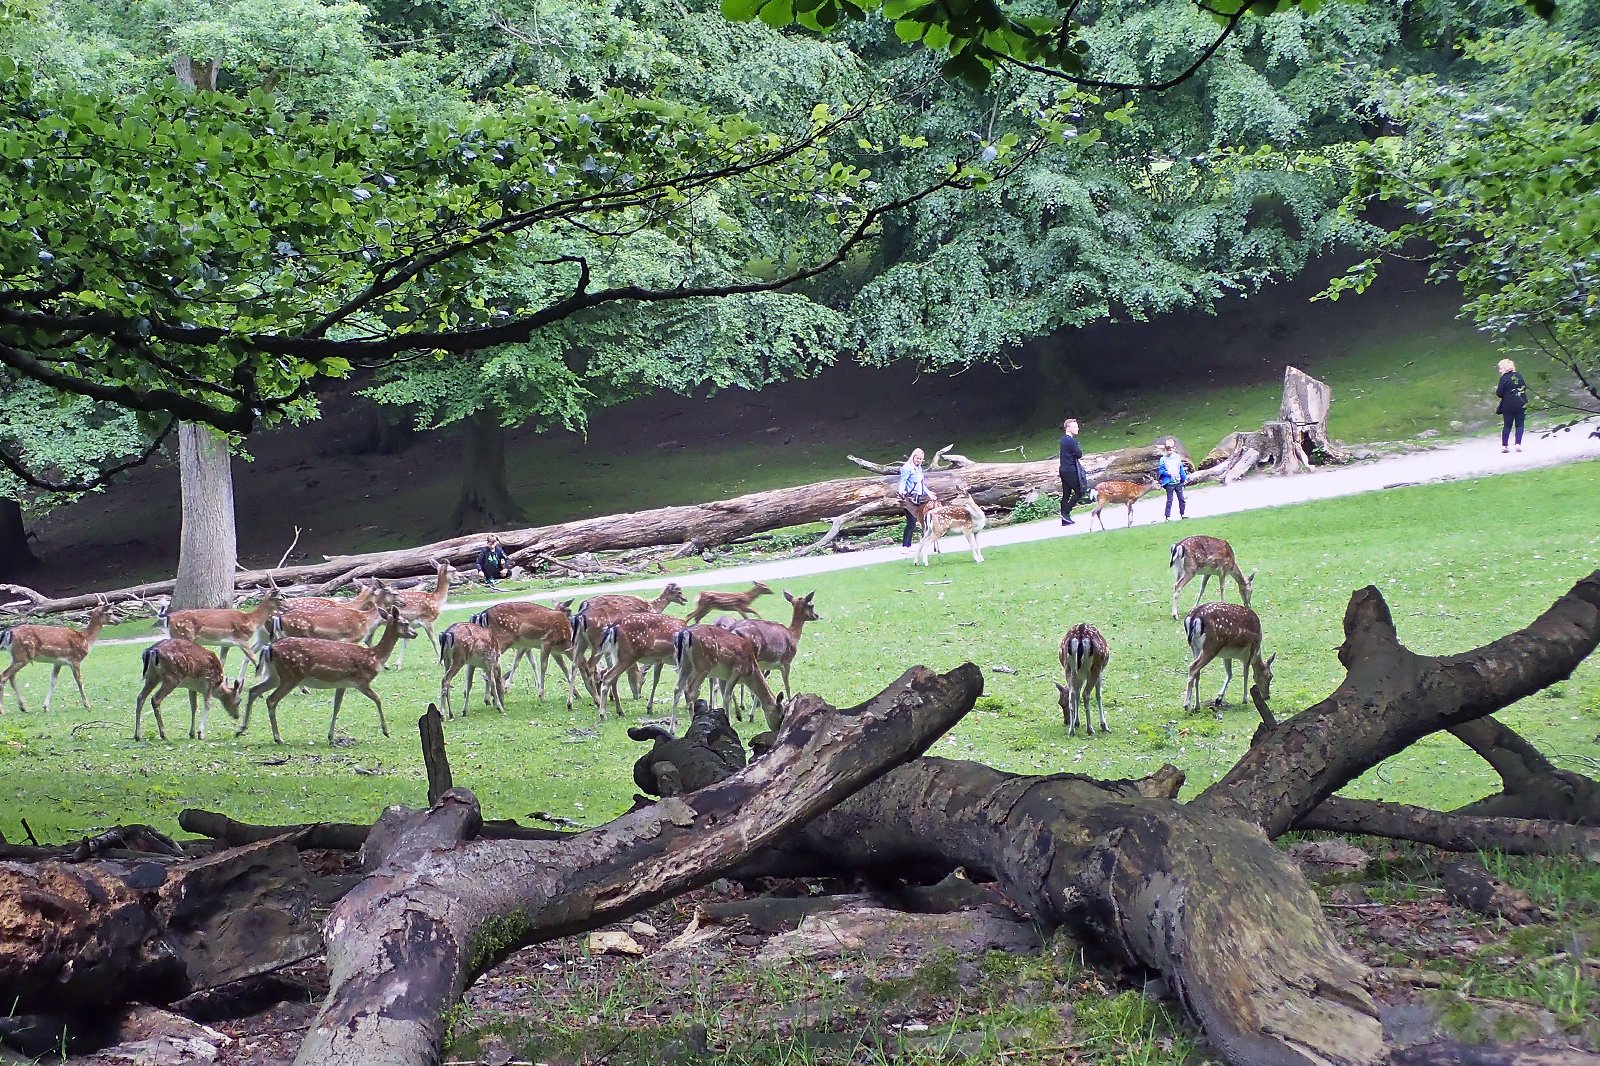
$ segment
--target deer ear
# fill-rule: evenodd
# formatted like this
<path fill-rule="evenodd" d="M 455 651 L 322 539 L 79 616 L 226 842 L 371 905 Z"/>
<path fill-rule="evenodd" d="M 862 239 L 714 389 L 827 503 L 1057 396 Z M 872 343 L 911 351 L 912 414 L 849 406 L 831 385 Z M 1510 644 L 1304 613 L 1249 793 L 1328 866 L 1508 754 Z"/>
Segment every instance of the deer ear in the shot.
<path fill-rule="evenodd" d="M 1266 666 L 1270 669 L 1275 661 L 1276 657 L 1276 652 L 1266 660 Z"/>
<path fill-rule="evenodd" d="M 1063 696 L 1068 695 L 1069 689 L 1064 685 L 1059 682 L 1055 683 L 1059 693 Z"/>
<path fill-rule="evenodd" d="M 792 594 L 785 590 L 783 593 L 785 599 L 792 604 L 796 601 Z"/>

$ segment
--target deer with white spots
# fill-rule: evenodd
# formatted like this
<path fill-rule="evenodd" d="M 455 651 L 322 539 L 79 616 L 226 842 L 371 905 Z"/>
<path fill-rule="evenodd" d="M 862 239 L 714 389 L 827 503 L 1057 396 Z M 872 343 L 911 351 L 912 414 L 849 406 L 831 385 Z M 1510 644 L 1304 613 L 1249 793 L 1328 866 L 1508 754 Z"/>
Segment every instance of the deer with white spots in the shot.
<path fill-rule="evenodd" d="M 1109 646 L 1101 632 L 1091 624 L 1079 623 L 1069 629 L 1060 643 L 1059 656 L 1067 681 L 1066 685 L 1057 683 L 1059 704 L 1063 712 L 1063 722 L 1070 735 L 1076 734 L 1084 699 L 1092 688 L 1095 696 L 1101 733 L 1109 732 L 1103 705 L 1101 685 L 1103 672 L 1109 660 Z M 1086 729 L 1092 735 L 1094 730 L 1092 721 L 1085 721 Z"/>
<path fill-rule="evenodd" d="M 0 673 L 0 711 L 3 711 L 3 688 L 9 680 L 20 709 L 26 713 L 26 706 L 16 682 L 16 675 L 34 661 L 51 664 L 52 668 L 43 709 L 48 713 L 56 682 L 63 665 L 71 670 L 85 710 L 89 709 L 90 704 L 84 691 L 80 668 L 111 612 L 111 607 L 102 601 L 90 613 L 85 628 L 81 631 L 69 626 L 19 625 L 0 633 L 0 650 L 9 650 L 12 664 Z"/>
<path fill-rule="evenodd" d="M 1237 562 L 1231 545 L 1225 540 L 1211 536 L 1198 535 L 1188 537 L 1172 546 L 1169 564 L 1175 577 L 1172 601 L 1172 617 L 1177 620 L 1179 592 L 1197 575 L 1202 576 L 1202 584 L 1196 601 L 1198 605 L 1212 576 L 1217 576 L 1219 583 L 1219 599 L 1225 599 L 1225 585 L 1228 577 L 1232 577 L 1238 585 L 1244 606 L 1250 606 L 1254 572 L 1248 578 L 1244 576 Z"/>
<path fill-rule="evenodd" d="M 1263 705 L 1269 699 L 1275 655 L 1262 660 L 1263 631 L 1258 615 L 1248 607 L 1218 602 L 1199 604 L 1190 611 L 1185 623 L 1185 635 L 1193 658 L 1189 668 L 1184 707 L 1185 711 L 1197 711 L 1200 707 L 1199 676 L 1204 667 L 1214 659 L 1222 658 L 1226 673 L 1225 681 L 1212 706 L 1221 707 L 1232 680 L 1234 660 L 1242 662 L 1245 688 L 1249 692 L 1252 669 Z"/>
<path fill-rule="evenodd" d="M 144 685 L 137 697 L 134 741 L 142 740 L 142 718 L 145 699 L 149 697 L 160 740 L 167 740 L 161 710 L 162 701 L 176 688 L 188 689 L 191 716 L 189 735 L 191 739 L 204 739 L 211 699 L 215 695 L 232 718 L 238 719 L 243 683 L 239 680 L 227 681 L 219 656 L 202 646 L 184 638 L 167 638 L 147 648 L 142 656 Z M 197 719 L 197 697 L 203 697 L 204 702 Z"/>
<path fill-rule="evenodd" d="M 345 689 L 354 688 L 375 702 L 383 735 L 389 735 L 381 701 L 371 686 L 398 641 L 403 637 L 415 637 L 415 629 L 401 619 L 398 607 L 385 608 L 385 627 L 377 644 L 371 647 L 351 642 L 308 637 L 282 637 L 262 650 L 260 670 L 266 679 L 250 688 L 242 722 L 236 734 L 241 736 L 248 730 L 252 707 L 257 697 L 265 694 L 273 738 L 276 743 L 282 743 L 276 716 L 277 705 L 289 692 L 298 687 L 334 689 L 334 701 L 328 736 L 330 746 L 334 741 L 336 723 Z"/>

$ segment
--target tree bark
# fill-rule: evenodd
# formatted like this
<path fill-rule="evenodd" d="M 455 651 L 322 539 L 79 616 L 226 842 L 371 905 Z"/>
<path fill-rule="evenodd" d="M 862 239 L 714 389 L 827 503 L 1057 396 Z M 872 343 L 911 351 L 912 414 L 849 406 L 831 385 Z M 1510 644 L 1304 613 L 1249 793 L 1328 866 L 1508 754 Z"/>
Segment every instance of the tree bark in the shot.
<path fill-rule="evenodd" d="M 1275 728 L 1262 728 L 1247 752 L 1225 776 L 1193 801 L 1197 806 L 1241 818 L 1275 838 L 1364 771 L 1429 734 L 1481 718 L 1566 677 L 1600 644 L 1600 570 L 1580 581 L 1530 625 L 1471 652 L 1433 657 L 1417 655 L 1400 644 L 1388 606 L 1375 586 L 1356 591 L 1344 617 L 1345 640 L 1338 653 L 1348 675 L 1332 695 Z"/>
<path fill-rule="evenodd" d="M 132 859 L 79 862 L 0 863 L 0 1000 L 23 1013 L 34 1009 L 59 1010 L 64 1003 L 87 1016 L 131 997 L 156 1004 L 282 967 L 316 953 L 321 942 L 309 917 L 305 876 L 294 847 L 270 840 L 250 847 L 177 863 Z"/>
<path fill-rule="evenodd" d="M 1509 819 L 1548 819 L 1573 825 L 1600 826 L 1600 782 L 1557 767 L 1524 738 L 1490 716 L 1451 728 L 1450 732 L 1486 760 L 1502 779 L 1503 791 L 1460 808 L 1457 814 Z"/>
<path fill-rule="evenodd" d="M 20 502 L 0 496 L 0 578 L 12 578 L 37 565 L 38 560 L 33 554 L 28 543 L 28 536 L 23 520 Z"/>
<path fill-rule="evenodd" d="M 1469 852 L 1496 850 L 1525 855 L 1572 855 L 1600 863 L 1600 829 L 1584 828 L 1533 818 L 1492 817 L 1442 812 L 1408 805 L 1333 797 L 1300 818 L 1295 825 L 1296 830 L 1321 830 L 1408 840 L 1423 843 L 1448 851 Z"/>
<path fill-rule="evenodd" d="M 178 567 L 170 604 L 172 610 L 195 608 L 232 608 L 237 552 L 230 450 L 226 439 L 199 423 L 182 423 L 179 428 L 182 514 Z"/>
<path fill-rule="evenodd" d="M 422 1066 L 436 1062 L 446 1014 L 473 978 L 524 945 L 590 929 L 713 879 L 752 852 L 778 839 L 896 765 L 923 752 L 970 709 L 983 688 L 980 671 L 968 663 L 945 676 L 917 667 L 867 703 L 841 711 L 812 696 L 790 702 L 774 750 L 729 778 L 686 797 L 673 797 L 560 843 L 471 841 L 480 817 L 470 792 L 453 788 L 436 807 L 420 814 L 391 807 L 372 835 L 392 843 L 368 856 L 374 872 L 336 905 L 326 924 L 331 990 L 295 1061 L 320 1066 Z"/>
<path fill-rule="evenodd" d="M 524 513 L 512 499 L 507 482 L 504 433 L 498 409 L 491 406 L 478 411 L 461 422 L 463 453 L 462 483 L 451 518 L 451 529 L 457 532 L 484 531 L 524 517 Z"/>

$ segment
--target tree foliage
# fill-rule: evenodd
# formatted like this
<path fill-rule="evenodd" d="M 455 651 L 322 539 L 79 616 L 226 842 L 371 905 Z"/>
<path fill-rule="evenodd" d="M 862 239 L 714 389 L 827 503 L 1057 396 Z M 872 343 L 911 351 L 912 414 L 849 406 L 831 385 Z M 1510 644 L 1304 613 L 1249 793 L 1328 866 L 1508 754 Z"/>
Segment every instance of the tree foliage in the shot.
<path fill-rule="evenodd" d="M 1411 210 L 1407 221 L 1382 237 L 1383 248 L 1410 251 L 1424 240 L 1433 277 L 1454 279 L 1467 293 L 1465 309 L 1480 326 L 1510 348 L 1533 350 L 1549 357 L 1585 393 L 1587 410 L 1600 410 L 1600 193 L 1600 48 L 1555 26 L 1534 25 L 1493 33 L 1465 45 L 1464 54 L 1477 76 L 1468 81 L 1419 76 L 1391 83 L 1384 98 L 1388 110 L 1405 132 L 1373 141 L 1361 155 L 1361 178 L 1349 206 L 1353 213 L 1375 199 L 1403 202 Z M 1376 272 L 1377 260 L 1368 260 L 1331 285 L 1328 296 L 1363 288 Z M 1564 405 L 1571 389 L 1562 386 L 1550 399 Z"/>

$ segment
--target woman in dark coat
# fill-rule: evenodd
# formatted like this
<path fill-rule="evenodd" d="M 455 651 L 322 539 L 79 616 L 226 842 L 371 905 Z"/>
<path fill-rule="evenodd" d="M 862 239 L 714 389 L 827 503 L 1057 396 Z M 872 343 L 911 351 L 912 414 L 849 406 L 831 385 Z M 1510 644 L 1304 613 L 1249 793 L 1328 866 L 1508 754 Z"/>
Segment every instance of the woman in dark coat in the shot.
<path fill-rule="evenodd" d="M 1498 366 L 1501 375 L 1496 391 L 1499 403 L 1495 412 L 1503 416 L 1502 440 L 1502 452 L 1508 452 L 1511 435 L 1514 426 L 1516 450 L 1520 452 L 1522 448 L 1528 390 L 1524 379 L 1516 370 L 1514 362 L 1509 359 L 1501 359 Z"/>

